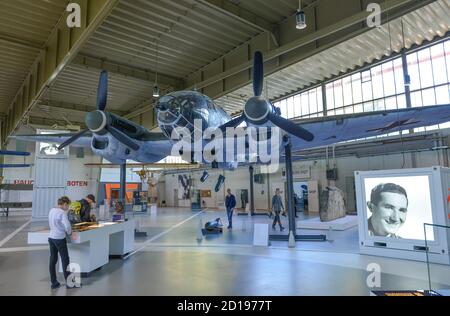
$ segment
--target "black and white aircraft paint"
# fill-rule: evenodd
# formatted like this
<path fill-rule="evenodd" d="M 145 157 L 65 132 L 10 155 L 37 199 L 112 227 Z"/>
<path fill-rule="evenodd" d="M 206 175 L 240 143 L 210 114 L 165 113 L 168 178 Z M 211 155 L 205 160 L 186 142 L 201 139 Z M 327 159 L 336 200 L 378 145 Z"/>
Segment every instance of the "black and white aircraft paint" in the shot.
<path fill-rule="evenodd" d="M 217 128 L 223 131 L 228 127 L 236 127 L 246 121 L 247 126 L 264 127 L 278 126 L 284 133 L 291 135 L 292 150 L 296 151 L 311 148 L 324 146 L 340 142 L 421 127 L 434 125 L 450 121 L 450 104 L 355 114 L 306 119 L 293 122 L 282 117 L 278 108 L 261 96 L 263 84 L 263 60 L 261 52 L 256 52 L 254 57 L 253 76 L 253 84 L 254 96 L 248 100 L 241 115 L 232 119 L 223 109 L 219 107 L 208 97 L 196 91 L 179 91 L 167 94 L 159 99 L 156 105 L 158 123 L 163 133 L 153 133 L 138 124 L 106 111 L 108 75 L 104 70 L 100 75 L 97 97 L 97 109 L 87 114 L 85 120 L 87 128 L 75 134 L 66 133 L 62 134 L 18 135 L 12 138 L 24 140 L 60 144 L 59 150 L 69 145 L 88 147 L 96 154 L 115 164 L 122 164 L 129 160 L 145 163 L 154 163 L 170 155 L 174 141 L 170 139 L 173 130 L 177 127 L 193 128 L 195 119 L 202 120 L 202 129 Z M 237 159 L 219 164 L 219 168 L 230 169 L 235 168 Z"/>

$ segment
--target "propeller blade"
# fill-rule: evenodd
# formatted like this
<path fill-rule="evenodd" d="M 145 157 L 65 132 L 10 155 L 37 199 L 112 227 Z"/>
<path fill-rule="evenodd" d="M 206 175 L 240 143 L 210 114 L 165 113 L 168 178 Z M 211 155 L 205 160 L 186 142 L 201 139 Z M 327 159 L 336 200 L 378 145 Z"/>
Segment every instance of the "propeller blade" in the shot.
<path fill-rule="evenodd" d="M 88 129 L 84 129 L 71 137 L 67 140 L 58 146 L 58 150 L 61 150 L 69 145 L 78 139 L 82 136 L 87 132 L 90 130 Z"/>
<path fill-rule="evenodd" d="M 264 74 L 263 63 L 263 57 L 261 52 L 257 51 L 256 51 L 254 55 L 253 76 L 253 85 L 254 95 L 257 96 L 261 96 L 263 87 Z"/>
<path fill-rule="evenodd" d="M 110 133 L 120 142 L 126 146 L 136 151 L 139 150 L 140 146 L 134 142 L 131 138 L 119 130 L 114 127 L 110 125 L 108 125 L 104 128 Z"/>
<path fill-rule="evenodd" d="M 311 141 L 314 139 L 314 135 L 305 129 L 293 123 L 293 122 L 282 117 L 272 113 L 269 113 L 268 118 L 270 122 L 282 129 L 286 132 L 293 135 L 306 141 Z"/>
<path fill-rule="evenodd" d="M 104 111 L 105 107 L 106 107 L 108 91 L 108 72 L 104 70 L 105 71 L 102 71 L 100 75 L 97 93 L 97 110 Z"/>
<path fill-rule="evenodd" d="M 244 114 L 242 115 L 237 117 L 231 120 L 224 124 L 219 127 L 222 131 L 224 133 L 226 132 L 226 128 L 229 127 L 236 127 L 242 123 L 245 119 L 245 115 Z"/>

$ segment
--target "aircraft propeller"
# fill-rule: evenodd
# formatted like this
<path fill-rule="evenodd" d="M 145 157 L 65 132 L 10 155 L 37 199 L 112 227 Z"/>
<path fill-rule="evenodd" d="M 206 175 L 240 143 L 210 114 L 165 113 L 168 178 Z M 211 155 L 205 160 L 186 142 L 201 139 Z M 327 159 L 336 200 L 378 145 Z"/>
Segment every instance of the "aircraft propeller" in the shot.
<path fill-rule="evenodd" d="M 314 139 L 314 135 L 305 129 L 282 117 L 274 106 L 270 102 L 261 96 L 263 87 L 264 74 L 263 65 L 263 57 L 261 52 L 257 51 L 254 56 L 253 75 L 253 86 L 254 96 L 249 99 L 245 104 L 243 113 L 239 117 L 235 118 L 219 127 L 224 133 L 227 127 L 236 127 L 245 121 L 255 125 L 261 125 L 269 121 L 274 125 L 277 126 L 286 132 L 307 141 L 311 141 Z"/>
<path fill-rule="evenodd" d="M 61 144 L 58 148 L 59 151 L 69 145 L 85 134 L 90 131 L 95 134 L 103 134 L 107 131 L 120 142 L 126 146 L 134 150 L 139 150 L 140 146 L 132 139 L 120 130 L 113 126 L 112 121 L 113 121 L 108 114 L 104 112 L 107 103 L 108 87 L 108 71 L 102 71 L 100 75 L 97 93 L 97 104 L 96 106 L 97 110 L 86 114 L 85 122 L 88 128 L 82 130 Z"/>

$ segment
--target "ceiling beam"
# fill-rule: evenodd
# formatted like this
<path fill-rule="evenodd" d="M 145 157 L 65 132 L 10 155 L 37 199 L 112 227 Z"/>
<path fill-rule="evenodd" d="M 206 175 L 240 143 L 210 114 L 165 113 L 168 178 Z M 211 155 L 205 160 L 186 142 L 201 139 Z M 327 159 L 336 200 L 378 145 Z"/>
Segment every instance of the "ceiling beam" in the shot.
<path fill-rule="evenodd" d="M 206 7 L 218 11 L 240 21 L 246 24 L 263 32 L 268 32 L 271 36 L 273 41 L 278 47 L 278 41 L 274 33 L 276 26 L 262 17 L 257 15 L 256 14 L 229 1 L 223 0 L 197 0 L 201 3 Z"/>
<path fill-rule="evenodd" d="M 274 49 L 268 52 L 264 56 L 264 61 L 267 62 L 292 51 L 298 48 L 303 47 L 314 42 L 348 28 L 349 27 L 365 21 L 370 13 L 364 10 L 328 26 L 308 34 Z M 251 68 L 253 64 L 253 60 L 250 60 L 207 79 L 201 82 L 197 82 L 195 86 L 198 89 L 209 86 L 224 79 L 242 72 Z M 418 1 L 414 0 L 390 0 L 380 4 L 382 13 L 384 13 Z M 194 86 L 194 85 L 187 88 L 190 89 L 194 88 Z"/>
<path fill-rule="evenodd" d="M 73 63 L 78 65 L 99 70 L 105 70 L 111 73 L 133 78 L 136 79 L 149 82 L 154 82 L 154 80 L 156 73 L 148 69 L 132 67 L 127 65 L 102 59 L 97 57 L 90 56 L 82 54 L 80 54 L 74 58 Z M 160 73 L 158 71 L 158 83 L 162 85 L 173 87 L 175 89 L 181 89 L 183 86 L 183 79 L 178 78 Z"/>
<path fill-rule="evenodd" d="M 72 61 L 88 40 L 97 29 L 109 15 L 113 9 L 119 2 L 119 0 L 97 0 L 93 1 L 77 0 L 72 0 L 80 5 L 81 11 L 81 27 L 69 28 L 66 21 L 69 13 L 65 11 L 62 14 L 60 19 L 51 32 L 42 50 L 34 62 L 29 72 L 10 105 L 7 111 L 7 117 L 4 125 L 2 123 L 1 144 L 5 145 L 9 136 L 19 127 L 23 119 L 32 109 L 35 104 L 44 94 L 67 65 Z"/>
<path fill-rule="evenodd" d="M 40 129 L 50 129 L 63 130 L 67 129 L 68 123 L 62 119 L 61 120 L 53 118 L 50 118 L 46 117 L 46 118 L 34 116 L 30 116 L 26 121 L 27 126 L 29 126 L 35 129 L 39 128 Z M 73 122 L 75 126 L 80 126 L 80 129 L 84 128 L 85 124 L 81 122 Z"/>
<path fill-rule="evenodd" d="M 153 98 L 148 100 L 147 100 L 140 104 L 136 106 L 122 116 L 126 119 L 132 119 L 140 115 L 150 111 L 153 111 L 155 105 L 157 101 L 158 100 Z M 167 89 L 169 90 L 161 90 L 160 92 L 162 96 L 169 93 L 173 91 L 172 89 Z"/>
<path fill-rule="evenodd" d="M 11 43 L 29 48 L 39 49 L 39 50 L 43 49 L 43 45 L 41 43 L 29 41 L 29 40 L 18 38 L 4 33 L 0 33 L 0 40 L 6 42 Z"/>
<path fill-rule="evenodd" d="M 75 111 L 86 114 L 86 113 L 91 112 L 96 110 L 96 108 L 92 106 L 71 103 L 67 102 L 59 101 L 51 101 L 43 99 L 36 103 L 37 106 L 43 106 L 56 109 L 68 110 Z M 120 116 L 124 116 L 126 112 L 124 111 L 110 110 L 112 111 L 107 111 Z"/>

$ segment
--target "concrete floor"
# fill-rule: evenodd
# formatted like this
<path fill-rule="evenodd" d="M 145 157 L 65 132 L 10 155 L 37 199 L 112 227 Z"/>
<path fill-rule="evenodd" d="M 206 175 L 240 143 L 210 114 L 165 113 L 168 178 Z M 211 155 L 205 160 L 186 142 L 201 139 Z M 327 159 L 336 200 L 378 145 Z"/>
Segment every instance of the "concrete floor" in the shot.
<path fill-rule="evenodd" d="M 428 289 L 426 263 L 362 255 L 358 254 L 358 232 L 356 228 L 340 232 L 332 232 L 332 242 L 298 242 L 295 249 L 289 249 L 286 242 L 272 242 L 270 247 L 253 247 L 253 223 L 265 223 L 271 220 L 262 215 L 251 218 L 244 216 L 234 216 L 233 229 L 216 236 L 208 236 L 200 242 L 196 240 L 199 221 L 205 222 L 220 217 L 227 226 L 225 211 L 208 211 L 201 213 L 193 213 L 188 209 L 161 208 L 154 214 L 136 216 L 135 220 L 139 222 L 139 229 L 148 233 L 147 238 L 136 238 L 136 253 L 125 260 L 117 259 L 111 260 L 109 264 L 82 281 L 83 288 L 68 291 L 64 288 L 53 291 L 49 289 L 48 260 L 49 251 L 46 246 L 27 246 L 27 232 L 45 228 L 46 223 L 28 223 L 30 216 L 0 217 L 0 295 L 215 295 L 219 296 L 242 295 L 369 295 L 370 289 L 365 283 L 370 273 L 365 270 L 370 263 L 378 263 L 381 269 L 381 290 Z M 450 267 L 442 265 L 432 265 L 431 271 L 434 289 L 450 288 Z M 329 232 L 301 230 L 297 233 L 317 234 Z M 283 224 L 287 226 L 287 218 L 282 218 Z"/>

